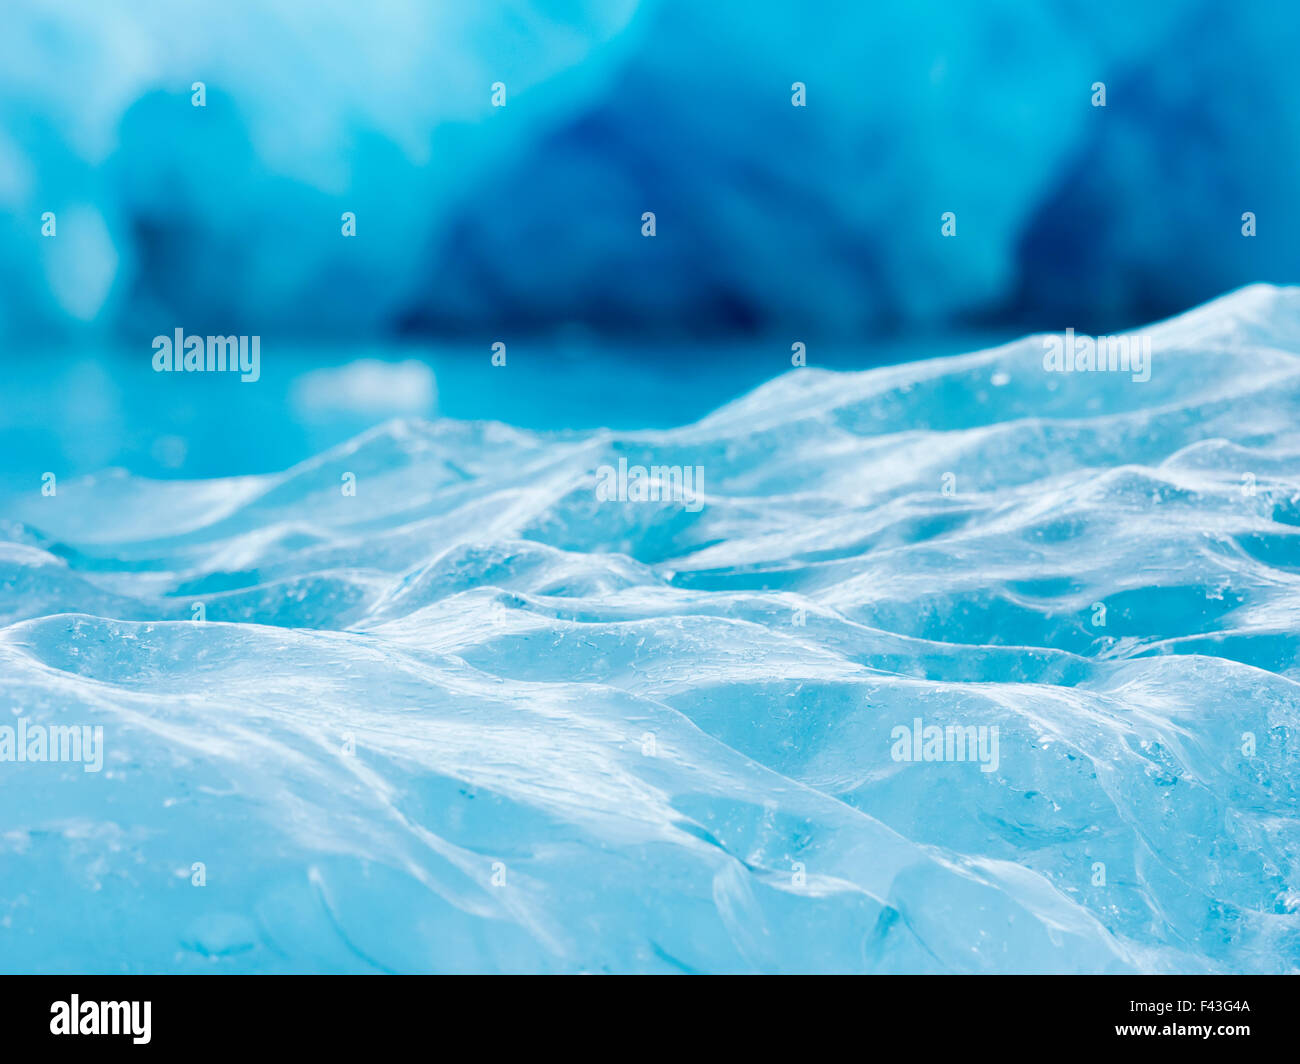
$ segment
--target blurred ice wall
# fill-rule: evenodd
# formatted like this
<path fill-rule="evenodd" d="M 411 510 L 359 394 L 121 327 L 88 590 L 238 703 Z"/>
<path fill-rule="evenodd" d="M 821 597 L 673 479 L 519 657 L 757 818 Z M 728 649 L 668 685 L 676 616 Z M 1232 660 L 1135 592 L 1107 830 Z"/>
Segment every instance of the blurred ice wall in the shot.
<path fill-rule="evenodd" d="M 855 337 L 883 331 L 994 324 L 1109 329 L 1172 312 L 1245 281 L 1295 281 L 1300 215 L 1294 192 L 1300 164 L 1300 4 L 1270 0 L 1094 3 L 1089 0 L 866 0 L 784 3 L 729 0 L 7 0 L 0 44 L 0 336 L 112 342 L 172 328 L 346 339 L 553 331 L 575 325 L 610 333 L 706 336 L 774 333 Z M 356 214 L 356 237 L 341 235 L 343 211 Z M 956 214 L 956 236 L 941 236 L 943 212 Z M 1242 236 L 1243 213 L 1255 215 L 1257 236 Z M 655 237 L 641 235 L 645 211 L 656 215 Z M 806 107 L 791 105 L 796 81 L 806 86 Z M 1106 107 L 1095 106 L 1095 82 L 1105 83 Z"/>

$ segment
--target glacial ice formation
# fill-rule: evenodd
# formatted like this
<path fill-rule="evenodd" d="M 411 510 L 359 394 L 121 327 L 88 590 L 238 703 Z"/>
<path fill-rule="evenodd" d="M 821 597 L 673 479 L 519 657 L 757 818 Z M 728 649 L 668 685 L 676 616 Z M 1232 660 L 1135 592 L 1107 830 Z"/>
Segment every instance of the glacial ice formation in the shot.
<path fill-rule="evenodd" d="M 970 317 L 1035 316 L 1035 326 L 1105 328 L 1188 306 L 1249 280 L 1292 280 L 1300 213 L 1293 209 L 1300 69 L 1292 60 L 1300 19 L 1296 3 L 1027 4 L 1023 1 L 778 4 L 682 0 L 496 0 L 490 3 L 268 3 L 264 0 L 10 1 L 0 48 L 0 335 L 121 338 L 181 325 L 199 332 L 373 337 L 409 330 L 480 332 L 578 322 L 626 331 L 777 332 L 814 323 L 830 337 L 877 335 L 885 325 L 951 326 Z M 356 213 L 358 239 L 340 239 L 341 211 Z M 658 212 L 657 238 L 640 239 L 641 213 Z M 943 211 L 958 215 L 958 239 L 939 236 Z M 44 212 L 58 216 L 58 240 L 40 235 Z M 491 107 L 491 85 L 507 86 L 508 106 Z M 206 107 L 190 106 L 194 82 L 206 85 Z M 794 83 L 806 85 L 806 108 L 790 106 Z M 1107 85 L 1106 107 L 1091 106 L 1095 83 Z M 1245 212 L 1257 218 L 1256 237 L 1240 235 Z M 1063 320 L 1082 305 L 1096 320 Z"/>
<path fill-rule="evenodd" d="M 978 353 L 857 373 L 796 369 L 696 423 L 673 431 L 532 434 L 495 423 L 397 420 L 277 475 L 169 483 L 107 473 L 5 498 L 0 574 L 0 723 L 103 726 L 104 771 L 73 763 L 0 764 L 0 969 L 53 971 L 703 971 L 1030 972 L 1295 971 L 1300 964 L 1300 643 L 1300 290 L 1254 286 L 1151 329 L 1152 376 L 1044 372 L 1041 337 Z M 999 764 L 895 761 L 890 732 L 915 721 L 999 729 Z M 703 506 L 595 499 L 597 470 L 619 463 L 703 468 Z"/>

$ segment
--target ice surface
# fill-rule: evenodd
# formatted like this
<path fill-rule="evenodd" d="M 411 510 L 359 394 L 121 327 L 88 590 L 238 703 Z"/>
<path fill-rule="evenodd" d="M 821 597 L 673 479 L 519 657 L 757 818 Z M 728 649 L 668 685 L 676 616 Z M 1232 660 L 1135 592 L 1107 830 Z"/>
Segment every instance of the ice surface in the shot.
<path fill-rule="evenodd" d="M 1037 337 L 978 354 L 857 373 L 796 369 L 685 429 L 536 435 L 493 423 L 397 420 L 279 475 L 165 483 L 109 473 L 6 499 L 0 565 L 0 709 L 34 723 L 103 725 L 104 771 L 68 764 L 0 764 L 0 969 L 108 971 L 1292 971 L 1300 966 L 1300 642 L 1300 290 L 1254 286 L 1151 330 L 1155 365 L 1146 384 L 1120 374 L 1046 374 Z M 1000 764 L 895 762 L 890 731 L 914 720 L 999 727 Z M 619 462 L 704 467 L 703 504 L 596 501 L 596 470 Z"/>

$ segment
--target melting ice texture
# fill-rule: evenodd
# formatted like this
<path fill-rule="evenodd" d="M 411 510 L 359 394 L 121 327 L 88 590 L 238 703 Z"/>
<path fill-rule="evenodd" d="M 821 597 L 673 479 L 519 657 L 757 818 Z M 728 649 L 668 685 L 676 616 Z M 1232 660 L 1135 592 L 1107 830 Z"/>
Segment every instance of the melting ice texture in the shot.
<path fill-rule="evenodd" d="M 1151 329 L 1153 375 L 1045 373 L 1041 337 L 970 355 L 857 373 L 796 369 L 695 424 L 666 432 L 531 434 L 494 423 L 395 421 L 278 475 L 200 482 L 149 482 L 119 472 L 8 500 L 0 588 L 0 683 L 6 720 L 104 726 L 104 771 L 67 764 L 0 765 L 0 968 L 37 971 L 1008 972 L 1284 972 L 1300 967 L 1299 668 L 1295 630 L 1300 584 L 1300 290 L 1256 286 Z M 595 500 L 596 469 L 619 461 L 704 467 L 705 506 Z M 923 722 L 999 728 L 1000 765 L 893 760 L 891 730 Z"/>

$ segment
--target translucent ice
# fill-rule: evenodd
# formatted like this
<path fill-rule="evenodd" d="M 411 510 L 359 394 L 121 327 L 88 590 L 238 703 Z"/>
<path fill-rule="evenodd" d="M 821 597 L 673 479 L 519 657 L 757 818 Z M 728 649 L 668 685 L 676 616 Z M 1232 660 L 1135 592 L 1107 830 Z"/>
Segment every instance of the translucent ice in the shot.
<path fill-rule="evenodd" d="M 103 727 L 104 771 L 73 762 L 0 763 L 0 969 L 114 971 L 1293 971 L 1300 965 L 1300 686 L 1300 290 L 1254 287 L 1152 329 L 1152 375 L 1044 372 L 1041 337 L 974 354 L 853 374 L 797 369 L 695 424 L 666 432 L 532 434 L 492 423 L 398 420 L 278 475 L 164 483 L 110 473 L 6 498 L 0 573 L 0 724 Z M 915 722 L 999 730 L 998 764 L 898 760 L 893 734 Z M 599 469 L 702 467 L 704 503 L 596 500 Z"/>

